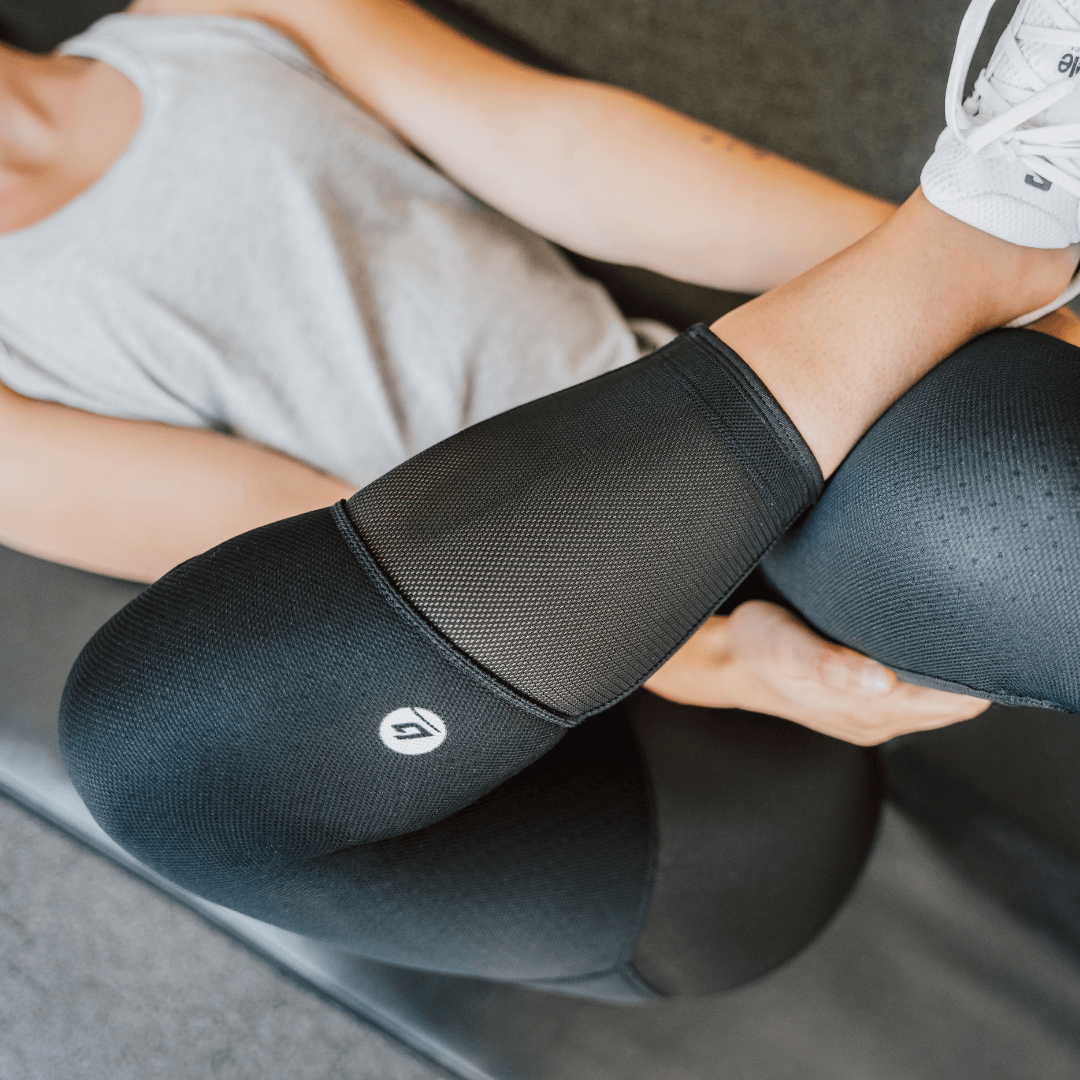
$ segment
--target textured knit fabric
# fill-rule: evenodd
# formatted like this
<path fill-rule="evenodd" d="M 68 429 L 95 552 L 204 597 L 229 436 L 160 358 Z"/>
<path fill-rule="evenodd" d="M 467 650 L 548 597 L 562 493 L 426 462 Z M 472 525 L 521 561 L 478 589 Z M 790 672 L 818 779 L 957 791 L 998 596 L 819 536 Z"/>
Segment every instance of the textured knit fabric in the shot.
<path fill-rule="evenodd" d="M 778 962 L 818 930 L 849 886 L 868 845 L 875 805 L 862 756 L 844 760 L 840 769 L 805 747 L 795 754 L 797 783 L 781 751 L 775 788 L 767 754 L 757 758 L 761 787 L 704 790 L 688 828 L 714 837 L 688 840 L 670 764 L 651 775 L 661 809 L 674 807 L 675 830 L 654 829 L 645 777 L 624 716 L 616 711 L 565 734 L 585 713 L 627 695 L 717 605 L 818 493 L 822 479 L 807 446 L 752 371 L 702 327 L 636 363 L 469 429 L 440 444 L 347 512 L 344 504 L 255 529 L 185 563 L 148 588 L 95 635 L 74 666 L 62 701 L 60 738 L 71 779 L 102 828 L 145 863 L 197 894 L 293 930 L 325 937 L 385 960 L 504 979 L 577 981 L 642 989 L 629 965 L 652 897 L 657 836 L 678 836 L 706 898 L 730 920 L 714 925 L 682 897 L 678 859 L 656 933 L 677 948 L 644 950 L 661 990 L 729 986 Z M 425 558 L 444 592 L 468 596 L 475 580 L 507 583 L 474 611 L 476 627 L 491 619 L 517 667 L 497 671 L 488 651 L 428 618 L 421 589 L 399 590 L 393 570 L 422 571 Z M 779 788 L 813 810 L 812 842 L 770 811 Z M 608 636 L 581 641 L 581 658 L 560 683 L 558 673 L 589 610 Z M 772 858 L 761 874 L 747 873 L 718 835 L 727 817 L 743 822 L 732 836 L 744 864 Z M 724 760 L 732 745 L 708 741 L 709 723 L 686 760 Z M 544 704 L 544 684 L 556 689 L 567 712 Z M 356 531 L 375 522 L 376 554 Z M 748 801 L 763 827 L 753 828 L 739 808 Z M 691 962 L 698 955 L 713 957 L 704 973 Z M 581 557 L 592 544 L 604 559 Z"/>
<path fill-rule="evenodd" d="M 1011 704 L 1034 704 L 1080 713 L 1080 592 L 1080 349 L 1033 331 L 999 331 L 975 340 L 926 376 L 882 417 L 845 460 L 807 521 L 775 547 L 762 566 L 773 583 L 818 630 L 891 666 L 908 679 Z"/>
<path fill-rule="evenodd" d="M 475 663 L 520 694 L 562 718 L 578 719 L 613 703 L 641 684 L 734 589 L 773 543 L 815 499 L 822 485 L 820 469 L 801 436 L 751 369 L 702 325 L 636 363 L 491 419 L 413 458 L 352 497 L 348 515 L 385 578 L 420 615 Z"/>
<path fill-rule="evenodd" d="M 399 609 L 367 567 L 339 507 L 306 514 L 252 531 L 179 566 L 146 590 L 95 634 L 71 672 L 62 706 L 61 737 L 73 781 L 107 832 L 124 822 L 125 844 L 159 870 L 147 853 L 171 836 L 168 873 L 196 892 L 217 892 L 216 870 L 231 876 L 239 850 L 261 867 L 409 832 L 448 816 L 483 795 L 556 744 L 564 729 L 522 709 Z M 379 743 L 380 720 L 401 707 L 437 712 L 449 734 L 438 751 L 416 756 L 391 754 Z M 325 762 L 340 780 L 314 788 L 302 781 Z M 132 802 L 149 799 L 155 809 L 129 822 Z M 267 730 L 288 739 L 284 746 L 265 738 Z M 299 804 L 286 803 L 289 794 L 307 790 Z"/>
<path fill-rule="evenodd" d="M 580 277 L 549 244 L 466 195 L 326 81 L 296 47 L 262 24 L 242 18 L 111 16 L 65 46 L 66 52 L 99 58 L 124 72 L 142 92 L 144 114 L 140 130 L 122 158 L 95 186 L 40 224 L 0 237 L 0 380 L 21 393 L 105 414 L 223 430 L 266 444 L 361 486 L 409 456 L 473 422 L 637 358 L 633 335 L 601 287 Z"/>
<path fill-rule="evenodd" d="M 726 988 L 761 974 L 797 951 L 820 930 L 846 895 L 870 847 L 880 796 L 872 754 L 784 722 L 673 707 L 645 693 L 568 733 L 500 700 L 394 612 L 325 510 L 244 536 L 168 575 L 100 631 L 72 674 L 62 710 L 61 740 L 70 775 L 94 816 L 110 835 L 149 866 L 199 895 L 288 929 L 329 940 L 368 957 L 427 969 L 545 985 L 556 990 L 615 1000 Z M 382 718 L 398 710 L 403 680 L 427 719 L 438 704 L 447 739 L 427 754 L 395 754 L 380 736 Z"/>

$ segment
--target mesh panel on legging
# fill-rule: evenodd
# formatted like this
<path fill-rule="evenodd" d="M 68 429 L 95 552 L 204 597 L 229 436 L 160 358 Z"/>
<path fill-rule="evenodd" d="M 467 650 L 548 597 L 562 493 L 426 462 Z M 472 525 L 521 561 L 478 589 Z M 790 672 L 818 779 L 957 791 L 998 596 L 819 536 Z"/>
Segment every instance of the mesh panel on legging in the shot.
<path fill-rule="evenodd" d="M 293 518 L 238 537 L 168 573 L 109 621 L 92 639 L 72 669 L 61 706 L 60 737 L 70 777 L 98 822 L 116 841 L 164 876 L 226 905 L 247 895 L 249 872 L 416 830 L 464 808 L 554 746 L 565 730 L 522 709 L 484 684 L 455 653 L 397 610 L 355 555 L 350 527 L 337 507 Z M 446 741 L 434 752 L 409 757 L 389 750 L 379 738 L 382 719 L 397 709 L 412 706 L 434 711 L 446 723 Z"/>
<path fill-rule="evenodd" d="M 71 673 L 61 706 L 61 742 L 72 781 L 105 831 L 153 869 L 197 894 L 296 930 L 332 938 L 386 959 L 502 978 L 588 980 L 630 954 L 648 876 L 643 868 L 649 846 L 639 771 L 635 796 L 625 753 L 605 744 L 592 774 L 560 787 L 575 771 L 565 756 L 597 744 L 587 730 L 562 752 L 557 745 L 575 719 L 632 690 L 741 579 L 777 535 L 817 494 L 821 475 L 801 438 L 753 373 L 703 328 L 638 364 L 448 439 L 354 504 L 351 522 L 340 506 L 275 523 L 231 540 L 173 570 L 114 617 L 84 649 Z M 405 754 L 385 727 L 402 710 L 446 733 L 427 754 Z M 392 577 L 399 557 L 401 568 L 456 615 L 452 634 Z M 524 814 L 533 790 L 566 799 Z M 359 506 L 380 526 L 360 540 L 365 520 Z M 504 665 L 484 644 L 502 642 Z M 614 971 L 634 983 L 628 960 Z"/>
<path fill-rule="evenodd" d="M 167 877 L 225 904 L 267 866 L 415 831 L 467 806 L 539 757 L 559 739 L 568 720 L 495 677 L 408 605 L 360 540 L 340 506 L 275 523 L 229 541 L 169 572 L 102 627 L 76 660 L 61 705 L 61 739 L 71 777 L 98 822 L 123 846 Z M 430 579 L 470 596 L 470 577 L 482 581 L 492 607 L 467 605 L 482 637 L 490 615 L 517 662 L 533 661 L 542 681 L 565 664 L 575 685 L 595 674 L 588 705 L 628 691 L 736 584 L 788 520 L 813 497 L 821 476 L 798 434 L 750 371 L 705 331 L 696 331 L 632 368 L 523 408 L 448 440 L 399 475 L 434 476 L 428 486 L 387 481 L 382 496 L 355 504 L 373 509 L 420 576 L 425 536 L 432 536 Z M 379 741 L 382 720 L 403 708 L 431 711 L 446 725 L 446 741 L 435 753 L 410 756 L 393 752 Z M 589 430 L 594 434 L 589 469 L 575 468 Z M 582 494 L 568 519 L 562 493 L 576 486 Z M 471 538 L 455 536 L 454 522 L 480 521 Z M 695 460 L 679 430 L 685 419 L 701 459 Z M 652 436 L 642 441 L 637 429 L 654 410 Z M 597 536 L 600 524 L 631 532 Z M 584 554 L 590 544 L 605 555 L 600 561 Z M 475 486 L 467 482 L 470 461 L 478 468 Z M 315 768 L 325 776 L 320 787 L 309 784 Z M 536 453 L 531 473 L 522 441 Z M 585 660 L 575 666 L 571 643 Z M 672 492 L 689 502 L 681 512 Z"/>
<path fill-rule="evenodd" d="M 889 665 L 914 681 L 970 693 L 1006 704 L 1036 704 L 1080 713 L 1080 666 L 1076 658 L 1080 613 L 1076 583 L 1080 573 L 1080 349 L 1027 329 L 990 333 L 966 346 L 929 373 L 874 425 L 833 477 L 820 503 L 801 527 L 778 544 L 762 566 L 773 585 L 820 631 Z"/>
<path fill-rule="evenodd" d="M 837 858 L 838 845 L 856 860 L 865 847 L 866 815 L 851 797 L 865 770 L 851 748 L 778 721 L 725 722 L 722 714 L 660 706 L 645 693 L 569 731 L 519 710 L 478 683 L 452 652 L 439 650 L 373 584 L 330 511 L 320 511 L 239 537 L 166 577 L 102 629 L 73 673 L 64 700 L 61 738 L 72 779 L 98 821 L 125 848 L 173 881 L 229 907 L 381 960 L 496 979 L 546 981 L 551 988 L 624 1001 L 648 992 L 630 964 L 633 954 L 666 993 L 716 988 L 763 971 L 803 943 L 832 911 L 850 882 L 851 864 Z M 398 671 L 406 670 L 419 707 L 437 711 L 448 729 L 445 743 L 428 753 L 408 757 L 389 750 L 380 739 L 381 719 L 401 705 Z M 635 730 L 655 781 L 660 820 L 653 820 Z"/>
<path fill-rule="evenodd" d="M 360 492 L 348 504 L 348 514 L 381 570 L 423 618 L 480 665 L 523 694 L 563 717 L 581 717 L 620 698 L 642 682 L 730 592 L 821 489 L 820 471 L 800 435 L 753 372 L 705 327 L 698 327 L 634 364 L 488 420 L 418 455 Z"/>

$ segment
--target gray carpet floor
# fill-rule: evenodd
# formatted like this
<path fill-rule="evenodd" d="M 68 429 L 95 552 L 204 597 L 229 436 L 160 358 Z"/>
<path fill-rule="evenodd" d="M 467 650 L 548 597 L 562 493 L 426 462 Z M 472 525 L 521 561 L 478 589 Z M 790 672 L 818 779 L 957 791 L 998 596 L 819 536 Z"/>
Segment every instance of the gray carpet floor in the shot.
<path fill-rule="evenodd" d="M 284 976 L 198 916 L 5 799 L 0 799 L 0 1076 L 5 1080 L 434 1080 L 443 1075 L 377 1031 Z"/>

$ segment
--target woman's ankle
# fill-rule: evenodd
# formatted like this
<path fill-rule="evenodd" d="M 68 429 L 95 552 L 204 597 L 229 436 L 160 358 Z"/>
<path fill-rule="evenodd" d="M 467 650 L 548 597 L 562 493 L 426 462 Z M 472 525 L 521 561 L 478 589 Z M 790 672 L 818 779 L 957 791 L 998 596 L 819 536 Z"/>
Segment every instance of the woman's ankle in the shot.
<path fill-rule="evenodd" d="M 972 319 L 971 336 L 1005 325 L 1045 306 L 1062 294 L 1072 279 L 1080 259 L 1080 246 L 1061 248 L 1037 248 L 1020 246 L 998 238 L 951 216 L 930 203 L 919 188 L 903 208 L 908 214 L 909 227 L 922 231 L 935 242 L 950 249 L 960 275 L 968 275 Z"/>

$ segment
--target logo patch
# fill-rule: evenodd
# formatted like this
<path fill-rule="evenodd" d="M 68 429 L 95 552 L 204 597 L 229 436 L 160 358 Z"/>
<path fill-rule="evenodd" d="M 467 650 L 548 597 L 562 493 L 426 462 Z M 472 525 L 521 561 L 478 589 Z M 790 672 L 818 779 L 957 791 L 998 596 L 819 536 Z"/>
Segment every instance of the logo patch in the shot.
<path fill-rule="evenodd" d="M 1044 191 L 1048 191 L 1052 186 L 1052 182 L 1037 174 L 1027 174 L 1025 177 L 1025 183 L 1038 189 Z"/>
<path fill-rule="evenodd" d="M 426 709 L 415 707 L 406 707 L 395 710 L 382 719 L 379 732 L 382 743 L 393 752 L 411 756 L 428 753 L 438 748 L 445 741 L 447 732 L 445 723 L 437 714 Z"/>

